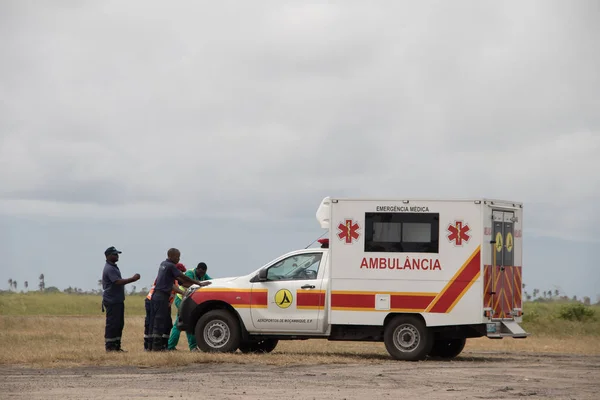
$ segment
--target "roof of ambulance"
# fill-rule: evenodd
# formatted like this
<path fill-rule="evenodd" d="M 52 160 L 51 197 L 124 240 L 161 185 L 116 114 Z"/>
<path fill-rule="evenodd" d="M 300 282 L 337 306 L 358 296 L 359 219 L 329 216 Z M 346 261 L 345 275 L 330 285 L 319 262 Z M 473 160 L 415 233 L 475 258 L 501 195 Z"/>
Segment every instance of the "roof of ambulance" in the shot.
<path fill-rule="evenodd" d="M 353 201 L 384 201 L 389 202 L 412 201 L 442 202 L 472 202 L 479 201 L 505 203 L 518 204 L 519 206 L 522 202 L 503 199 L 487 198 L 484 197 L 480 198 L 397 198 L 375 197 L 371 198 L 361 197 L 362 198 L 354 197 L 327 197 L 322 200 Z"/>

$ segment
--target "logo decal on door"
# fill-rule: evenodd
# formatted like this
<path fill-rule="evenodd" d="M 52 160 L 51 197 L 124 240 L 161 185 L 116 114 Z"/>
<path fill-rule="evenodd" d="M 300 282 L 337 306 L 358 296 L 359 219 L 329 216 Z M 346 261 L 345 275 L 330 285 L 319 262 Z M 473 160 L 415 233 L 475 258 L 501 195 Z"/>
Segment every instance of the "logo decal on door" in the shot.
<path fill-rule="evenodd" d="M 293 297 L 291 292 L 289 290 L 285 289 L 280 289 L 275 295 L 275 302 L 279 308 L 287 308 L 291 305 L 293 301 Z"/>
<path fill-rule="evenodd" d="M 501 233 L 499 231 L 496 235 L 496 250 L 497 252 L 501 252 L 502 251 L 503 243 L 503 238 Z"/>
<path fill-rule="evenodd" d="M 508 252 L 511 252 L 513 247 L 513 237 L 511 233 L 509 232 L 508 231 L 506 238 L 506 247 Z"/>

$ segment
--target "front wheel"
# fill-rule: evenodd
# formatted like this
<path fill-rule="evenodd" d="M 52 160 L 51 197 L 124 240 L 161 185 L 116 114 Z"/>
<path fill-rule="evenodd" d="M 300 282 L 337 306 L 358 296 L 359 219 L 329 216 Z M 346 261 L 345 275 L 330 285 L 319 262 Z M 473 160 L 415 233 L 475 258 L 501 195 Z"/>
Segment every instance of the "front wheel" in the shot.
<path fill-rule="evenodd" d="M 204 352 L 219 352 L 223 353 L 234 352 L 239 348 L 241 337 L 239 321 L 229 311 L 223 310 L 212 310 L 203 315 L 196 324 L 195 333 L 198 348 Z"/>
<path fill-rule="evenodd" d="M 441 358 L 450 359 L 455 357 L 459 355 L 463 350 L 465 346 L 466 342 L 466 338 L 461 338 L 457 339 L 442 339 L 436 340 L 429 355 L 431 357 L 437 357 Z"/>
<path fill-rule="evenodd" d="M 430 330 L 426 327 L 423 321 L 418 318 L 411 316 L 399 316 L 394 318 L 386 325 L 384 333 L 384 340 L 385 346 L 389 354 L 395 359 L 407 361 L 416 361 L 425 359 L 432 347 L 433 343 L 433 335 Z"/>
<path fill-rule="evenodd" d="M 274 350 L 278 343 L 278 339 L 263 339 L 256 341 L 248 342 L 240 344 L 239 349 L 242 353 L 269 353 Z"/>

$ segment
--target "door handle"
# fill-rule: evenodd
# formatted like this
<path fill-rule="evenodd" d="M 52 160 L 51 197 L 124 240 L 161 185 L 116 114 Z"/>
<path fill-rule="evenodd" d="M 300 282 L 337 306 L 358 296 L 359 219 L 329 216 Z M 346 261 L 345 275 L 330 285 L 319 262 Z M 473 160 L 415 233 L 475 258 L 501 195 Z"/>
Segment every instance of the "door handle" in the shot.
<path fill-rule="evenodd" d="M 312 285 L 307 284 L 300 287 L 303 289 L 314 289 L 315 287 L 316 286 Z"/>

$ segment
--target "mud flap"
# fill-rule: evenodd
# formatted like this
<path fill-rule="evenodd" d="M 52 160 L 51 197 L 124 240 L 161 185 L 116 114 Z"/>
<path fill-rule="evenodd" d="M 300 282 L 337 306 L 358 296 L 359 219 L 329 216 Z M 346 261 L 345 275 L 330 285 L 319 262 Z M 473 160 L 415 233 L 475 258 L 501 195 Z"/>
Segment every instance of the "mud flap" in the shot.
<path fill-rule="evenodd" d="M 526 338 L 529 334 L 521 328 L 521 327 L 517 322 L 510 320 L 505 320 L 501 321 L 493 322 L 487 324 L 487 337 L 489 338 L 500 339 L 505 337 L 520 338 Z"/>

